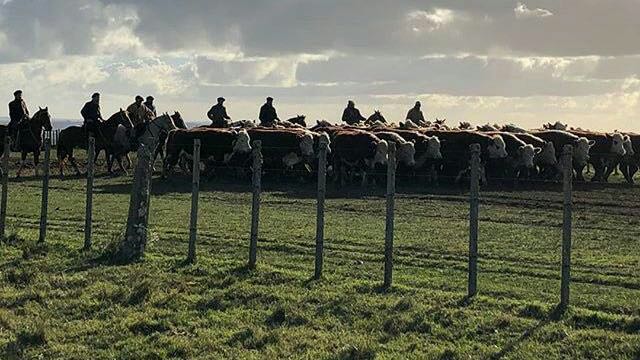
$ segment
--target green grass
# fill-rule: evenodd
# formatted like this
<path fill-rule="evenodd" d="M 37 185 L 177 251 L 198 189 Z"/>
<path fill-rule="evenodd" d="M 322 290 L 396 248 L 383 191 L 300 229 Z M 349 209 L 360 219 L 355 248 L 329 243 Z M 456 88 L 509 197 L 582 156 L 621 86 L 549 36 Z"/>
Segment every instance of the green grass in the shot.
<path fill-rule="evenodd" d="M 41 184 L 37 179 L 12 180 L 10 184 L 8 227 L 10 235 L 0 247 L 0 358 L 110 359 L 115 358 L 302 358 L 317 359 L 428 358 L 439 359 L 500 358 L 513 359 L 566 358 L 639 359 L 640 347 L 640 188 L 622 186 L 578 187 L 575 199 L 571 308 L 559 318 L 553 311 L 559 298 L 560 251 L 562 204 L 560 186 L 545 186 L 544 190 L 483 189 L 480 230 L 479 295 L 471 301 L 465 299 L 467 275 L 468 202 L 466 192 L 453 189 L 418 190 L 400 185 L 396 203 L 394 287 L 382 292 L 385 203 L 381 188 L 362 193 L 356 188 L 345 194 L 329 188 L 326 209 L 325 276 L 319 281 L 310 280 L 314 270 L 315 202 L 313 186 L 265 182 L 262 206 L 257 270 L 246 270 L 251 201 L 248 185 L 226 182 L 202 183 L 197 262 L 186 266 L 191 184 L 187 176 L 153 183 L 151 237 L 145 261 L 127 266 L 111 266 L 95 261 L 124 228 L 131 179 L 100 177 L 96 180 L 93 251 L 82 252 L 84 217 L 84 179 L 51 180 L 47 244 L 37 245 Z"/>

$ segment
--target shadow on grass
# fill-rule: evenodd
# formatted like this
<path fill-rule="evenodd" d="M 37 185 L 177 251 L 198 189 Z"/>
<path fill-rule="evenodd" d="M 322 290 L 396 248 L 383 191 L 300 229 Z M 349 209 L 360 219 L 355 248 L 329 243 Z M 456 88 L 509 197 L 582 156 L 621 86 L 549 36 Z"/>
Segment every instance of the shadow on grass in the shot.
<path fill-rule="evenodd" d="M 490 356 L 489 359 L 496 360 L 504 358 L 516 349 L 520 345 L 532 337 L 536 332 L 550 323 L 560 321 L 567 310 L 567 309 L 559 304 L 551 311 L 547 314 L 537 323 L 533 326 L 527 329 L 521 336 L 507 344 L 499 351 Z"/>

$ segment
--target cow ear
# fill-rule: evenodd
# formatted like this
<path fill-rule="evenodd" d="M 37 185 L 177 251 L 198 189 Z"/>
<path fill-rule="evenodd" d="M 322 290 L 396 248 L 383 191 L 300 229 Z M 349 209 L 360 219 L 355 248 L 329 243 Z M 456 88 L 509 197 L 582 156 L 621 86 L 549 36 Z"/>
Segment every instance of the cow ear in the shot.
<path fill-rule="evenodd" d="M 593 140 L 589 140 L 588 145 L 589 143 L 589 147 L 590 147 L 594 146 L 596 142 Z"/>
<path fill-rule="evenodd" d="M 413 139 L 412 139 L 409 141 L 415 144 L 417 141 L 415 138 Z"/>
<path fill-rule="evenodd" d="M 519 146 L 519 149 L 517 149 L 521 152 L 523 152 L 525 148 L 525 146 Z"/>
<path fill-rule="evenodd" d="M 536 147 L 534 149 L 534 153 L 536 154 L 540 154 L 542 152 L 542 148 Z"/>

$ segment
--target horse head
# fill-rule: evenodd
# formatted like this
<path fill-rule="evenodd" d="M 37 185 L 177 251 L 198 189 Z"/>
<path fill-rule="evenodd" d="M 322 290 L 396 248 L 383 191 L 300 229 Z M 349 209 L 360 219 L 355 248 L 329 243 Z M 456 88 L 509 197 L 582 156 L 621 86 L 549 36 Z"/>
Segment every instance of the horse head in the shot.
<path fill-rule="evenodd" d="M 51 131 L 52 129 L 51 117 L 47 107 L 43 108 L 39 107 L 39 110 L 36 112 L 32 118 L 32 124 L 44 129 L 47 131 Z"/>
<path fill-rule="evenodd" d="M 173 115 L 171 115 L 171 117 L 176 127 L 181 129 L 185 129 L 187 128 L 185 123 L 181 115 L 178 111 L 175 111 Z"/>
<path fill-rule="evenodd" d="M 120 110 L 117 115 L 118 115 L 118 125 L 121 125 L 128 129 L 129 129 L 133 128 L 133 124 L 130 118 L 128 111 L 124 110 L 121 107 Z"/>

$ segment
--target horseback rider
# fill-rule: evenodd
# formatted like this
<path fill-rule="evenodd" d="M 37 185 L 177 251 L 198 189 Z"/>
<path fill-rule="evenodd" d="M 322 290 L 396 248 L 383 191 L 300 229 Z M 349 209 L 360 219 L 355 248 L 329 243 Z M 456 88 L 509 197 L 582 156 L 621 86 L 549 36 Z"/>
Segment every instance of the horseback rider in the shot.
<path fill-rule="evenodd" d="M 147 117 L 146 115 L 150 110 L 143 104 L 144 98 L 138 94 L 135 98 L 135 102 L 130 105 L 126 109 L 131 120 L 133 125 L 136 126 L 144 122 Z"/>
<path fill-rule="evenodd" d="M 146 106 L 152 112 L 154 117 L 157 117 L 156 107 L 155 106 L 153 102 L 154 102 L 154 97 L 152 96 L 147 96 L 145 103 L 144 101 L 144 106 Z"/>
<path fill-rule="evenodd" d="M 104 121 L 101 114 L 100 105 L 100 94 L 95 92 L 92 96 L 92 100 L 86 103 L 81 110 L 81 114 L 84 120 L 83 127 L 86 131 L 88 135 L 97 133 L 100 122 Z"/>
<path fill-rule="evenodd" d="M 23 121 L 29 120 L 29 112 L 25 102 L 22 98 L 22 90 L 16 90 L 14 93 L 14 100 L 9 103 L 9 113 L 10 121 L 8 125 L 9 135 L 12 140 L 12 148 L 15 152 L 19 147 L 19 129 Z"/>
<path fill-rule="evenodd" d="M 415 124 L 420 125 L 425 122 L 425 119 L 422 111 L 421 110 L 421 105 L 420 101 L 416 101 L 415 106 L 411 109 L 408 112 L 407 117 L 406 115 L 406 120 L 410 120 Z"/>
<path fill-rule="evenodd" d="M 355 106 L 354 100 L 349 100 L 347 106 L 344 111 L 342 117 L 342 121 L 347 123 L 349 125 L 353 125 L 359 122 L 367 120 L 361 114 L 359 110 Z"/>
<path fill-rule="evenodd" d="M 261 106 L 259 116 L 260 124 L 261 126 L 270 127 L 274 126 L 275 120 L 280 120 L 277 115 L 276 110 L 273 105 L 273 97 L 266 97 L 266 103 Z"/>
<path fill-rule="evenodd" d="M 213 122 L 209 127 L 216 128 L 224 128 L 229 126 L 228 120 L 232 119 L 228 115 L 225 108 L 223 104 L 225 100 L 222 96 L 217 99 L 217 104 L 210 109 L 207 114 L 208 118 Z"/>

